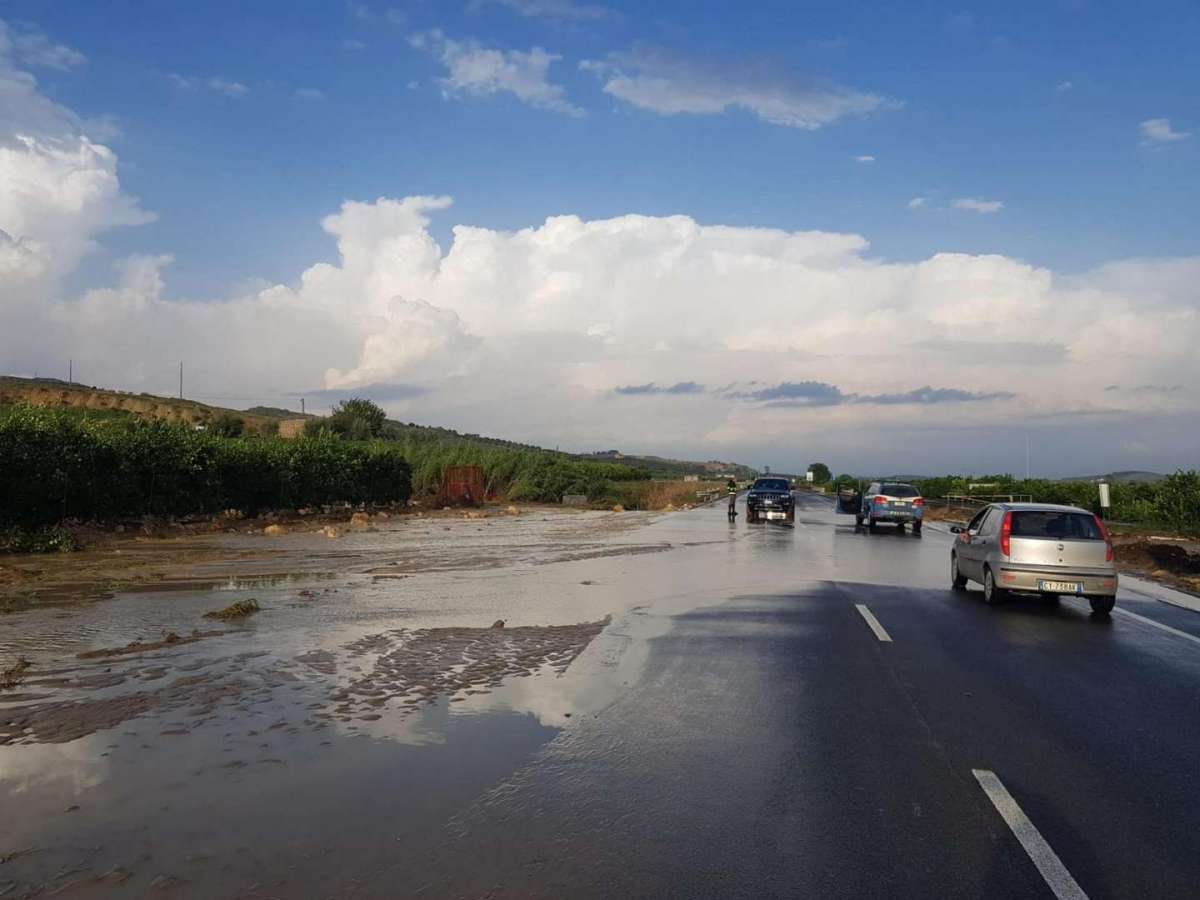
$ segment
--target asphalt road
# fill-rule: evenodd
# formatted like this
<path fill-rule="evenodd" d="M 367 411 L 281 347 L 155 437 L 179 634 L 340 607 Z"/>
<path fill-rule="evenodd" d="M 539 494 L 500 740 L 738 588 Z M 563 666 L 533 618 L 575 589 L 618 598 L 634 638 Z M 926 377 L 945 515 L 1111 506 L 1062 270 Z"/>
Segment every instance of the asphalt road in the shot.
<path fill-rule="evenodd" d="M 1033 598 L 988 608 L 979 589 L 949 590 L 949 531 L 931 522 L 920 537 L 885 527 L 870 535 L 818 496 L 802 494 L 796 525 L 727 523 L 723 504 L 649 519 L 639 514 L 564 513 L 477 520 L 412 520 L 338 545 L 363 569 L 318 577 L 310 572 L 240 588 L 122 594 L 104 603 L 14 616 L 5 625 L 27 641 L 117 644 L 135 620 L 182 633 L 202 612 L 252 590 L 265 608 L 250 624 L 210 640 L 85 665 L 72 644 L 38 661 L 29 689 L 86 701 L 116 724 L 66 743 L 30 741 L 0 748 L 0 896 L 325 898 L 460 897 L 881 897 L 1200 898 L 1200 613 L 1156 601 L 1143 586 L 1123 585 L 1114 616 L 1096 620 L 1081 600 L 1050 607 Z M 445 690 L 416 710 L 385 693 L 358 710 L 336 695 L 361 677 L 407 672 L 415 653 L 398 649 L 398 628 L 487 628 L 498 617 L 514 628 L 610 621 L 561 672 L 524 645 L 537 673 L 466 691 Z M 477 663 L 440 644 L 426 649 L 423 684 Z M 227 693 L 156 708 L 148 702 L 181 677 Z M 418 560 L 435 563 L 402 578 L 376 578 L 379 569 L 413 571 Z M 52 687 L 59 671 L 86 677 Z M 145 707 L 120 713 L 130 695 Z"/>
<path fill-rule="evenodd" d="M 433 851 L 419 860 L 403 857 L 358 884 L 362 895 L 421 892 L 428 896 L 661 897 L 1198 897 L 1200 887 L 1200 615 L 1123 593 L 1118 607 L 1136 614 L 1095 620 L 1083 601 L 1049 608 L 1033 598 L 987 608 L 976 587 L 964 595 L 948 590 L 949 534 L 932 526 L 922 536 L 857 531 L 821 498 L 805 496 L 795 527 L 732 525 L 724 543 L 698 549 L 696 561 L 667 554 L 656 565 L 701 568 L 703 552 L 722 573 L 709 603 L 678 613 L 665 607 L 640 677 L 604 708 L 562 732 L 523 766 L 453 818 Z M 717 507 L 680 516 L 696 533 L 722 531 L 724 512 Z"/>

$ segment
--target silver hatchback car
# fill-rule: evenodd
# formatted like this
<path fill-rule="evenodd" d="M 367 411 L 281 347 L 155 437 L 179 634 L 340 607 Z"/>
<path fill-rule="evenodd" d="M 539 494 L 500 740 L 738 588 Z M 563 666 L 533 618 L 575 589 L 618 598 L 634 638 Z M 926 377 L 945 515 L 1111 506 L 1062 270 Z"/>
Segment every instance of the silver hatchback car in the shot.
<path fill-rule="evenodd" d="M 1053 603 L 1062 595 L 1087 596 L 1095 613 L 1108 614 L 1114 607 L 1118 581 L 1112 543 L 1100 518 L 1077 507 L 1030 503 L 997 503 L 982 509 L 965 528 L 957 525 L 950 530 L 958 535 L 951 552 L 951 576 L 954 589 L 963 590 L 969 579 L 983 584 L 986 603 L 1001 603 L 1010 591 L 1036 592 Z"/>

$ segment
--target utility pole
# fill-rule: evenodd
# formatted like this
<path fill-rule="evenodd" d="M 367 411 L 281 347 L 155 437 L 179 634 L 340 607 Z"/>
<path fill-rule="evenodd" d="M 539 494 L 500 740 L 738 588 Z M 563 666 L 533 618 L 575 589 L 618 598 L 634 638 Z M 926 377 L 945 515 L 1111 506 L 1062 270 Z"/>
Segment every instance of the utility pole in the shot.
<path fill-rule="evenodd" d="M 182 401 L 183 397 L 183 363 L 181 360 L 179 368 L 179 397 Z"/>
<path fill-rule="evenodd" d="M 68 383 L 69 386 L 73 384 L 73 360 L 69 360 L 69 364 Z"/>
<path fill-rule="evenodd" d="M 1030 437 L 1028 433 L 1026 435 L 1026 480 L 1030 480 Z"/>
<path fill-rule="evenodd" d="M 301 397 L 301 408 L 302 416 L 306 415 L 305 404 L 305 399 Z"/>

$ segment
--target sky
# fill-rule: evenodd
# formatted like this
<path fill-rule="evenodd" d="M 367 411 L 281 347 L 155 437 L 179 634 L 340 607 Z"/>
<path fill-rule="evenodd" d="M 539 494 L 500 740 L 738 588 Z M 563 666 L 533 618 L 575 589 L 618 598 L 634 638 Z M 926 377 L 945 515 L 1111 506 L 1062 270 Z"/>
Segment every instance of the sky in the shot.
<path fill-rule="evenodd" d="M 65 376 L 68 360 L 84 383 L 173 394 L 182 360 L 187 396 L 228 406 L 266 404 L 320 411 L 345 396 L 371 396 L 395 418 L 581 451 L 606 449 L 731 460 L 793 472 L 816 460 L 849 472 L 1025 472 L 1047 476 L 1200 466 L 1200 65 L 1200 9 L 1194 2 L 1111 4 L 1085 0 L 981 5 L 470 0 L 300 3 L 105 4 L 8 0 L 0 8 L 0 372 Z"/>

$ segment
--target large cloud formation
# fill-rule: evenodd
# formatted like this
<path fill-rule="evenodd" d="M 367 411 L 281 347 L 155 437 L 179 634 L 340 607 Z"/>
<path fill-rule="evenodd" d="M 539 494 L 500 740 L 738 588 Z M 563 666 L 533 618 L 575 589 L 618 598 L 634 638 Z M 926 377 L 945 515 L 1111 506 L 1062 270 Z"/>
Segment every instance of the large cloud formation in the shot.
<path fill-rule="evenodd" d="M 290 283 L 223 300 L 171 300 L 163 287 L 169 256 L 124 259 L 110 285 L 77 292 L 67 282 L 105 231 L 152 218 L 120 188 L 114 151 L 88 137 L 79 118 L 45 99 L 0 37 L 0 370 L 44 373 L 70 356 L 90 383 L 162 391 L 183 359 L 197 395 L 324 399 L 358 393 L 377 397 L 397 416 L 581 449 L 613 446 L 798 466 L 824 455 L 837 467 L 1002 469 L 1030 429 L 1066 460 L 1043 471 L 1196 462 L 1200 258 L 1127 260 L 1067 278 L 1011 258 L 943 253 L 915 263 L 873 259 L 865 238 L 851 234 L 705 225 L 685 216 L 626 216 L 590 221 L 566 214 L 514 233 L 458 224 L 446 250 L 430 234 L 431 217 L 446 214 L 451 198 L 422 196 L 347 203 L 320 223 L 337 244 L 338 262 L 313 264 Z"/>

